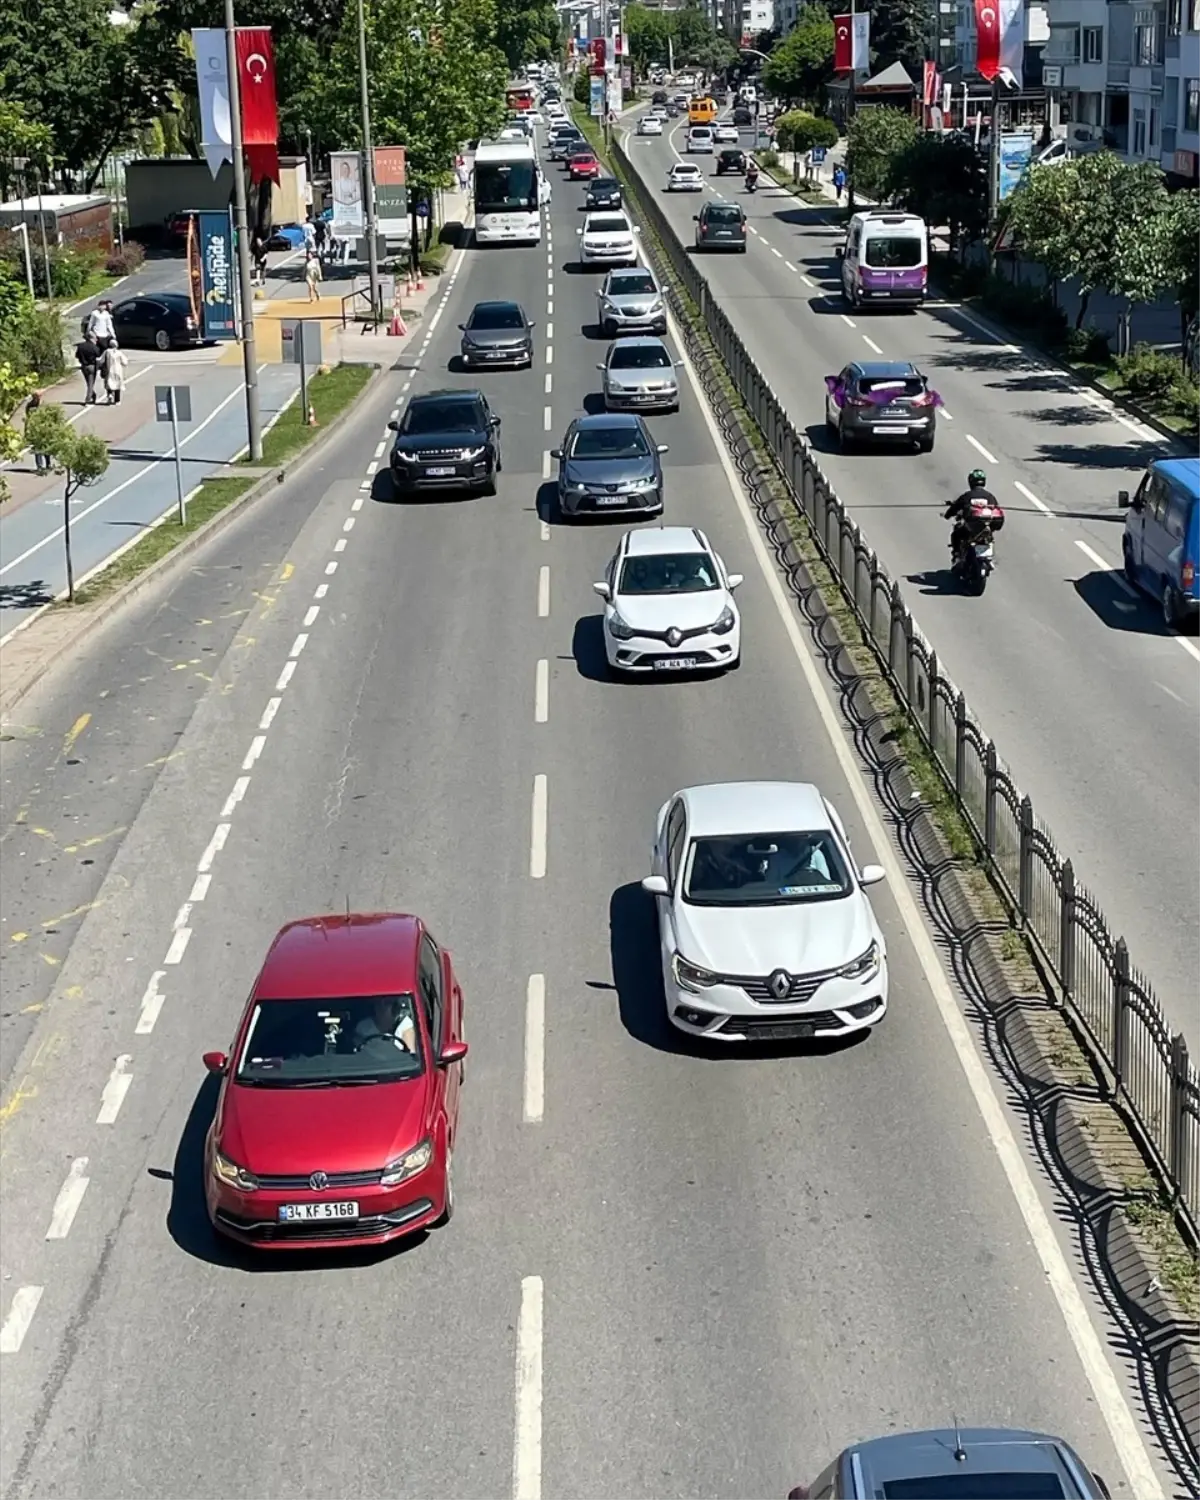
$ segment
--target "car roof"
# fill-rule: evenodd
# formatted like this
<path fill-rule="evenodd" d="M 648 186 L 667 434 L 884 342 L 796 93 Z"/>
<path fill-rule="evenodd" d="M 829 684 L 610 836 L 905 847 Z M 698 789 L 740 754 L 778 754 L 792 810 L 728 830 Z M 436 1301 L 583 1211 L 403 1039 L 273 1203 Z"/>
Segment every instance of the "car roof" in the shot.
<path fill-rule="evenodd" d="M 640 416 L 633 412 L 608 412 L 580 416 L 574 420 L 573 426 L 577 431 L 602 430 L 617 428 L 639 429 L 643 425 Z"/>
<path fill-rule="evenodd" d="M 624 539 L 624 552 L 627 557 L 690 553 L 707 553 L 710 549 L 702 534 L 696 528 L 679 526 L 640 529 L 629 532 Z"/>
<path fill-rule="evenodd" d="M 137 293 L 116 303 L 115 308 L 140 302 L 155 301 L 174 307 L 187 307 L 190 311 L 191 301 L 190 296 L 186 293 L 171 291 L 161 291 L 149 290 Z"/>
<path fill-rule="evenodd" d="M 520 312 L 522 308 L 520 303 L 512 299 L 493 299 L 477 302 L 472 309 L 472 313 L 483 311 L 507 311 L 514 310 Z"/>
<path fill-rule="evenodd" d="M 414 406 L 426 403 L 451 401 L 467 403 L 481 400 L 483 393 L 477 389 L 442 389 L 421 393 L 411 397 L 407 405 L 410 410 Z"/>
<path fill-rule="evenodd" d="M 422 925 L 418 918 L 399 912 L 321 916 L 297 920 L 286 924 L 274 938 L 254 987 L 254 999 L 294 1000 L 408 992 L 415 988 L 416 956 Z"/>
<path fill-rule="evenodd" d="M 689 828 L 692 836 L 724 833 L 745 834 L 784 831 L 806 831 L 830 827 L 830 818 L 819 789 L 811 783 L 749 781 L 707 784 L 686 789 L 680 793 L 687 807 Z"/>
<path fill-rule="evenodd" d="M 1082 1462 L 1062 1440 L 1046 1434 L 1017 1429 L 986 1429 L 934 1430 L 891 1434 L 853 1445 L 845 1451 L 853 1468 L 856 1457 L 866 1483 L 865 1494 L 881 1494 L 883 1484 L 899 1480 L 969 1473 L 973 1464 L 977 1472 L 1004 1472 L 1055 1475 L 1071 1500 L 1089 1500 L 1093 1493 Z"/>
<path fill-rule="evenodd" d="M 1174 481 L 1195 495 L 1200 487 L 1200 458 L 1194 457 L 1157 460 L 1152 467 L 1166 478 Z"/>
<path fill-rule="evenodd" d="M 862 375 L 870 379 L 895 379 L 916 376 L 920 373 L 911 362 L 891 361 L 854 361 L 853 365 Z"/>
<path fill-rule="evenodd" d="M 662 338 L 652 335 L 639 335 L 615 340 L 610 346 L 609 353 L 622 349 L 632 349 L 650 347 L 666 350 L 666 344 Z"/>

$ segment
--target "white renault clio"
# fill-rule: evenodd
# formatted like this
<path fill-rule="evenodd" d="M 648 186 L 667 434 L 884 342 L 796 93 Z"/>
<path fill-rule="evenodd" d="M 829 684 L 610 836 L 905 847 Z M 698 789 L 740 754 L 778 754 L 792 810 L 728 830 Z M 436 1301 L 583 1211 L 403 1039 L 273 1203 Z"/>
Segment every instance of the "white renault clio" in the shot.
<path fill-rule="evenodd" d="M 613 672 L 647 674 L 735 669 L 741 662 L 740 615 L 732 593 L 743 581 L 742 575 L 730 573 L 703 533 L 689 526 L 632 530 L 623 536 L 603 579 L 592 586 L 605 602 L 602 628 L 608 665 Z"/>
<path fill-rule="evenodd" d="M 889 1000 L 886 945 L 865 888 L 885 878 L 881 865 L 857 865 L 840 817 L 814 784 L 737 782 L 681 789 L 659 811 L 651 874 L 641 883 L 657 904 L 667 1014 L 678 1029 L 719 1042 L 832 1038 L 871 1028 L 884 1018 Z"/>

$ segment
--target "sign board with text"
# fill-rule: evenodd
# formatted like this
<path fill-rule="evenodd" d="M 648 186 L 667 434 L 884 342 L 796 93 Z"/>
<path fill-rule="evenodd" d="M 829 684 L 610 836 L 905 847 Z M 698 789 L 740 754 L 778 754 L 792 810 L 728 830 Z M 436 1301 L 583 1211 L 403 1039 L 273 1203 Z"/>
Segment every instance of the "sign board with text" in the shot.
<path fill-rule="evenodd" d="M 594 118 L 603 118 L 605 103 L 606 80 L 603 75 L 597 76 L 593 75 L 590 80 L 589 114 Z"/>
<path fill-rule="evenodd" d="M 166 423 L 173 422 L 188 423 L 192 421 L 190 394 L 190 387 L 185 385 L 174 386 L 161 385 L 155 387 L 155 403 L 156 421 Z"/>
<path fill-rule="evenodd" d="M 202 332 L 206 339 L 226 341 L 237 338 L 237 322 L 231 223 L 228 210 L 199 212 L 198 219 L 201 284 Z"/>

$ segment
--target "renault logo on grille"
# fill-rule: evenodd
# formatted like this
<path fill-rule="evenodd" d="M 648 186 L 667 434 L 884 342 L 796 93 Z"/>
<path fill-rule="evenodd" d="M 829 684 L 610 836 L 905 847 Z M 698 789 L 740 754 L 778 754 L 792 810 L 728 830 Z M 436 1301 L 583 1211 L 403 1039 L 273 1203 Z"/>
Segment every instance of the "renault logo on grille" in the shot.
<path fill-rule="evenodd" d="M 329 1179 L 327 1174 L 323 1171 L 316 1171 L 311 1174 L 309 1180 L 309 1186 L 314 1191 L 325 1191 L 329 1186 Z"/>
<path fill-rule="evenodd" d="M 677 646 L 681 643 L 682 637 L 682 632 L 677 628 L 671 627 L 666 634 L 666 641 L 673 647 Z"/>
<path fill-rule="evenodd" d="M 792 985 L 792 977 L 786 970 L 780 969 L 773 972 L 770 976 L 768 982 L 769 989 L 776 999 L 781 1000 L 787 997 Z"/>

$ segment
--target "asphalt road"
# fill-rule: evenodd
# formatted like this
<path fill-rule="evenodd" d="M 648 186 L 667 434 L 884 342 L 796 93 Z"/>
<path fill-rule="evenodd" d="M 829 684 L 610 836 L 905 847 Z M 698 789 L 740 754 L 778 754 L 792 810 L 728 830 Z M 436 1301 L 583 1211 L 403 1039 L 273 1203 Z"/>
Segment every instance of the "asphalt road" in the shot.
<path fill-rule="evenodd" d="M 411 389 L 472 383 L 447 369 L 472 301 L 515 295 L 540 325 L 536 368 L 482 377 L 503 420 L 505 463 L 498 499 L 395 505 L 372 469 L 409 375 L 389 371 L 324 456 L 107 626 L 81 658 L 26 700 L 33 737 L 0 746 L 6 796 L 26 784 L 46 828 L 112 829 L 104 878 L 54 969 L 54 991 L 30 1025 L 4 1097 L 0 1168 L 6 1230 L 0 1250 L 5 1347 L 0 1432 L 3 1500 L 322 1496 L 773 1496 L 810 1477 L 851 1437 L 911 1424 L 1009 1421 L 1062 1431 L 1129 1498 L 1118 1442 L 1126 1372 L 1087 1380 L 1076 1349 L 1088 1322 L 1052 1230 L 1012 1196 L 1013 1156 L 990 1135 L 940 997 L 958 1014 L 926 939 L 909 928 L 903 882 L 881 887 L 875 906 L 889 941 L 894 1008 L 879 1034 L 848 1048 L 697 1057 L 666 1034 L 649 911 L 641 895 L 658 804 L 680 784 L 727 777 L 813 778 L 834 798 L 864 859 L 873 837 L 823 723 L 694 396 L 653 427 L 669 443 L 667 517 L 704 526 L 744 584 L 744 667 L 722 681 L 622 686 L 601 680 L 594 581 L 615 545 L 619 528 L 543 525 L 545 453 L 595 390 L 594 278 L 572 268 L 579 189 L 556 191 L 549 247 L 467 252 Z M 339 1260 L 250 1262 L 217 1247 L 204 1224 L 199 1153 L 214 1101 L 199 1054 L 227 1045 L 265 947 L 282 921 L 345 906 L 418 910 L 455 955 L 467 1000 L 468 1065 L 452 1227 L 404 1252 Z M 543 1110 L 527 1124 L 526 994 L 534 974 L 545 987 Z M 549 787 L 544 847 L 530 820 L 535 776 Z M 42 905 L 78 898 L 47 871 Z"/>
<path fill-rule="evenodd" d="M 686 243 L 693 240 L 692 217 L 705 196 L 732 198 L 745 208 L 751 231 L 746 255 L 700 254 L 696 264 L 799 430 L 807 431 L 837 492 L 904 593 L 922 630 L 1057 841 L 1151 980 L 1170 1023 L 1200 1056 L 1200 846 L 1194 836 L 1200 757 L 1200 650 L 1194 640 L 1165 632 L 1158 609 L 1128 587 L 1119 574 L 1123 515 L 1116 505 L 1117 490 L 1135 487 L 1144 463 L 1164 450 L 1164 440 L 1068 390 L 1061 375 L 1036 366 L 1014 346 L 1000 345 L 970 316 L 943 304 L 913 313 L 847 313 L 838 294 L 837 229 L 785 191 L 771 186 L 749 195 L 741 178 L 713 178 L 713 159 L 701 156 L 707 193 L 662 193 L 660 202 Z M 856 359 L 913 359 L 946 402 L 934 453 L 839 452 L 824 430 L 824 378 Z M 983 600 L 963 596 L 948 574 L 948 527 L 940 512 L 980 465 L 1009 516 L 997 549 L 998 569 Z M 684 142 L 678 125 L 662 138 L 632 136 L 628 152 L 646 182 L 659 189 Z"/>

